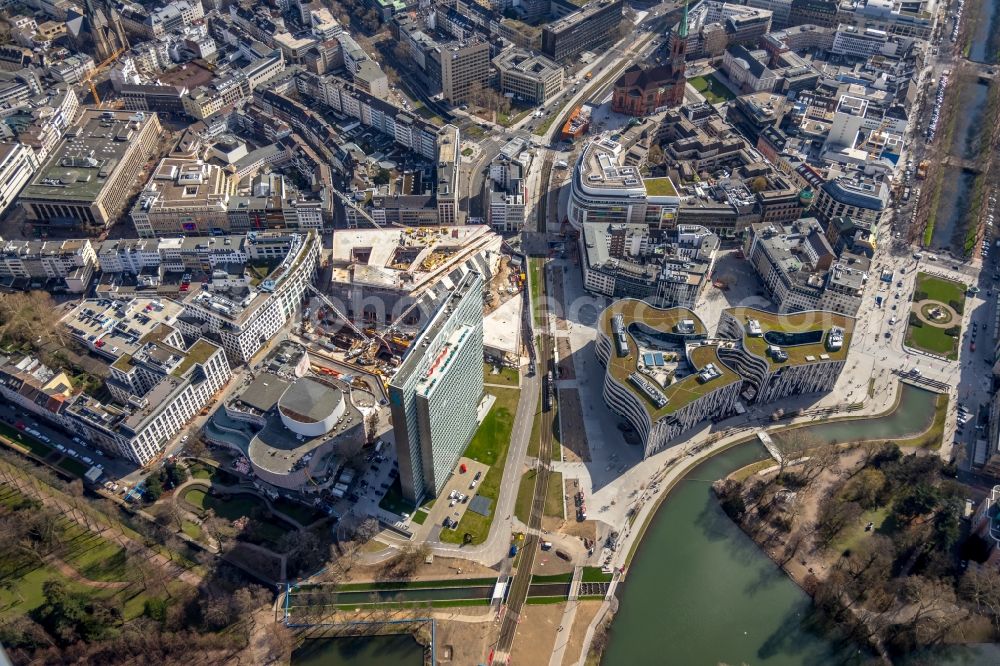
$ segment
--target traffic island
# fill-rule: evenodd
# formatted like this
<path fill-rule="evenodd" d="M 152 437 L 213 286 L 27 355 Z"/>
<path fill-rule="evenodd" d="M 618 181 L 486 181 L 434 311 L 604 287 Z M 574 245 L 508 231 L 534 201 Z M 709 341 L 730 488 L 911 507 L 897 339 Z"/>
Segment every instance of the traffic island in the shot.
<path fill-rule="evenodd" d="M 961 337 L 961 319 L 964 312 L 966 286 L 958 282 L 921 272 L 918 275 L 906 332 L 905 347 L 954 360 L 958 359 L 958 348 Z"/>

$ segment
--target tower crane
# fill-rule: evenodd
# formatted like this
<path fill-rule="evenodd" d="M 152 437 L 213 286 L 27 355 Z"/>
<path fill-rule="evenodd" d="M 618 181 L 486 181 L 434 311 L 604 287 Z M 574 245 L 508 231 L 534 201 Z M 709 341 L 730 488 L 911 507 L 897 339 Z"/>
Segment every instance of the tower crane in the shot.
<path fill-rule="evenodd" d="M 88 85 L 95 104 L 101 107 L 102 103 L 98 94 L 94 80 L 105 68 L 112 64 L 125 52 L 126 48 L 119 48 L 113 52 L 110 56 L 100 63 L 91 71 L 84 75 L 82 82 Z"/>

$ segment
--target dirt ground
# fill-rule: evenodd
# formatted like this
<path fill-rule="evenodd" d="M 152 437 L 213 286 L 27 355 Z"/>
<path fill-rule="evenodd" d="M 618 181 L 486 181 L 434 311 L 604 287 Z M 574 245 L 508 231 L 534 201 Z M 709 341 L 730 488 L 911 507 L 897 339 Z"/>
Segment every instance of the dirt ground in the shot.
<path fill-rule="evenodd" d="M 555 642 L 558 627 L 562 618 L 565 603 L 535 605 L 525 603 L 517 627 L 510 660 L 511 664 L 527 666 L 546 666 L 549 661 Z"/>
<path fill-rule="evenodd" d="M 573 623 L 570 629 L 569 639 L 564 652 L 563 664 L 575 664 L 579 658 L 587 628 L 599 610 L 603 602 L 594 600 L 579 601 Z"/>
<path fill-rule="evenodd" d="M 420 564 L 411 580 L 429 580 L 460 577 L 470 578 L 489 577 L 496 576 L 498 571 L 469 560 L 441 557 L 435 556 L 431 564 Z M 378 579 L 378 575 L 383 565 L 373 565 L 365 566 L 357 564 L 352 567 L 349 577 L 342 582 L 355 583 L 372 582 Z M 324 575 L 319 575 L 316 580 L 320 581 L 324 580 Z"/>
<path fill-rule="evenodd" d="M 494 640 L 498 629 L 491 609 L 456 608 L 453 612 L 435 612 L 437 649 L 437 664 L 461 666 L 484 663 L 489 653 L 490 643 Z M 482 621 L 474 622 L 472 617 L 482 612 Z"/>
<path fill-rule="evenodd" d="M 560 389 L 559 394 L 560 441 L 562 445 L 564 460 L 568 462 L 590 462 L 591 458 L 586 433 L 581 403 L 578 390 L 572 389 Z"/>
<path fill-rule="evenodd" d="M 825 578 L 830 564 L 824 557 L 825 549 L 813 548 L 811 535 L 815 524 L 820 499 L 828 495 L 835 483 L 862 463 L 864 452 L 860 450 L 842 452 L 835 466 L 823 471 L 807 489 L 798 491 L 795 500 L 798 510 L 794 520 L 792 530 L 786 535 L 771 534 L 772 527 L 753 537 L 774 561 L 781 563 L 790 577 L 801 586 L 810 574 L 821 580 Z M 777 471 L 770 471 L 760 478 L 772 477 Z M 789 552 L 789 547 L 796 547 L 794 553 Z"/>
<path fill-rule="evenodd" d="M 574 366 L 572 358 L 572 350 L 568 338 L 560 337 L 556 338 L 559 361 L 557 365 L 558 379 L 576 379 Z"/>
<path fill-rule="evenodd" d="M 550 278 L 550 283 L 553 289 L 553 302 L 561 305 L 556 314 L 556 329 L 560 331 L 567 331 L 568 327 L 564 318 L 564 313 L 560 310 L 565 306 L 563 280 L 563 271 L 557 268 L 549 272 Z"/>

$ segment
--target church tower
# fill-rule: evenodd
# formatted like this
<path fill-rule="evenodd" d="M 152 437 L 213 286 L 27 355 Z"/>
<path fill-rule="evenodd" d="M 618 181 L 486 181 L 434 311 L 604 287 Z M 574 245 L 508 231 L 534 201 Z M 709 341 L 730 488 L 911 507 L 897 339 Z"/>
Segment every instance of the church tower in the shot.
<path fill-rule="evenodd" d="M 670 106 L 675 107 L 683 104 L 686 81 L 685 73 L 687 46 L 689 30 L 688 2 L 685 0 L 682 17 L 675 33 L 670 41 L 671 46 L 670 61 L 673 83 Z"/>

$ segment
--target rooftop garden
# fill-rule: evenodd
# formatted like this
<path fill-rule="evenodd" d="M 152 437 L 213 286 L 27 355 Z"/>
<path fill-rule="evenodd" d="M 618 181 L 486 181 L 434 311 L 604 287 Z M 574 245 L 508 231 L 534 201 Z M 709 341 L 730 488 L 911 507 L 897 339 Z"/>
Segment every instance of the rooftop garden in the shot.
<path fill-rule="evenodd" d="M 826 360 L 846 360 L 854 328 L 855 319 L 841 314 L 817 310 L 785 314 L 779 314 L 751 308 L 733 308 L 727 311 L 744 327 L 743 343 L 747 351 L 767 360 L 772 367 L 810 363 L 809 356 L 818 361 L 821 355 L 829 356 Z M 767 335 L 772 332 L 786 334 L 804 333 L 814 331 L 823 333 L 816 342 L 784 346 L 780 348 L 789 356 L 786 360 L 776 361 L 767 354 L 767 348 L 771 343 L 764 336 L 770 337 L 773 341 L 776 337 Z M 844 328 L 844 338 L 840 349 L 831 351 L 826 345 L 828 331 L 835 326 Z M 746 333 L 746 324 L 751 318 L 761 324 L 762 336 L 751 336 Z M 796 336 L 788 339 L 805 340 L 806 338 Z"/>

